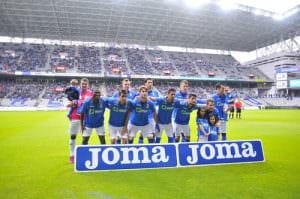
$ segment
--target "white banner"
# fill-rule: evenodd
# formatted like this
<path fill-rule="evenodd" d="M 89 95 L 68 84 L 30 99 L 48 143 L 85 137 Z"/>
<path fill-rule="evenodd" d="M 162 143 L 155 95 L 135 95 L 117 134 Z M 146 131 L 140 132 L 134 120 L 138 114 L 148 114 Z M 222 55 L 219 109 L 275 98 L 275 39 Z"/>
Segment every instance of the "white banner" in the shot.
<path fill-rule="evenodd" d="M 276 76 L 276 80 L 279 81 L 287 80 L 287 73 L 277 73 Z"/>
<path fill-rule="evenodd" d="M 277 81 L 276 84 L 276 88 L 279 89 L 283 89 L 287 88 L 288 84 L 287 85 L 287 81 Z"/>

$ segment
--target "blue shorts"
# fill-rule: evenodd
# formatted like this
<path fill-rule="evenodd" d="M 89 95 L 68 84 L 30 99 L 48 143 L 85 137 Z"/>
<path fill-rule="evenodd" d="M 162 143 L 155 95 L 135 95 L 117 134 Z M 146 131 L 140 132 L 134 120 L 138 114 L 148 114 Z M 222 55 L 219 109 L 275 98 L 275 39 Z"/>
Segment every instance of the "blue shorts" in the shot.
<path fill-rule="evenodd" d="M 218 139 L 218 135 L 216 134 L 210 134 L 208 137 L 208 141 L 217 141 Z"/>

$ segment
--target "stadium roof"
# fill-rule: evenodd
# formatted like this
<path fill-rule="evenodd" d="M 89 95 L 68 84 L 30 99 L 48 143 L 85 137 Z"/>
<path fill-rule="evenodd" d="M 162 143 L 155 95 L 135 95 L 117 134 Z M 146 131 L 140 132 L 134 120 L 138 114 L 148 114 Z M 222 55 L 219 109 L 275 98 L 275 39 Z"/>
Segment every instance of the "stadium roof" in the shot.
<path fill-rule="evenodd" d="M 300 34 L 300 12 L 296 11 L 294 15 L 288 17 L 281 20 L 276 20 L 269 16 L 277 13 L 268 12 L 268 16 L 259 14 L 262 10 L 256 10 L 252 7 L 242 6 L 243 9 L 228 10 L 224 10 L 215 3 L 209 3 L 193 9 L 184 5 L 183 0 L 2 0 L 0 4 L 0 35 L 5 36 L 31 38 L 37 38 L 102 42 L 113 43 L 139 44 L 149 46 L 173 46 L 195 48 L 213 49 L 235 51 L 248 51 L 267 46 Z"/>

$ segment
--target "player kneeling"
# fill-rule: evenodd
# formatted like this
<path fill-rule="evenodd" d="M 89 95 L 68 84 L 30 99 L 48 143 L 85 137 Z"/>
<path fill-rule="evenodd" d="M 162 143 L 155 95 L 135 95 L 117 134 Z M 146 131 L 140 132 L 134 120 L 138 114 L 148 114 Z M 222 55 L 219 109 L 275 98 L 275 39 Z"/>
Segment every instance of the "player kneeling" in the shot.
<path fill-rule="evenodd" d="M 125 90 L 120 90 L 119 93 L 118 98 L 111 98 L 107 99 L 107 106 L 110 110 L 109 125 L 109 130 L 111 142 L 111 144 L 115 144 L 118 138 L 122 138 L 122 144 L 126 144 L 128 135 L 127 134 L 127 127 L 129 115 L 132 105 L 131 101 L 127 100 L 127 91 Z"/>
<path fill-rule="evenodd" d="M 153 135 L 152 131 L 153 131 L 152 127 L 149 123 L 148 112 L 152 110 L 153 114 L 156 123 L 157 125 L 157 116 L 154 104 L 146 98 L 148 97 L 147 89 L 144 85 L 139 88 L 139 97 L 135 99 L 132 103 L 132 113 L 133 115 L 128 126 L 129 134 L 128 144 L 132 144 L 137 132 L 141 132 L 144 138 L 148 138 L 148 143 L 153 143 L 154 141 Z"/>
<path fill-rule="evenodd" d="M 98 135 L 101 144 L 105 144 L 105 133 L 103 124 L 104 120 L 104 115 L 106 104 L 105 100 L 100 97 L 101 95 L 100 90 L 96 90 L 92 98 L 85 101 L 80 110 L 81 118 L 81 123 L 83 134 L 83 139 L 82 143 L 83 145 L 87 145 L 93 129 L 95 129 Z"/>

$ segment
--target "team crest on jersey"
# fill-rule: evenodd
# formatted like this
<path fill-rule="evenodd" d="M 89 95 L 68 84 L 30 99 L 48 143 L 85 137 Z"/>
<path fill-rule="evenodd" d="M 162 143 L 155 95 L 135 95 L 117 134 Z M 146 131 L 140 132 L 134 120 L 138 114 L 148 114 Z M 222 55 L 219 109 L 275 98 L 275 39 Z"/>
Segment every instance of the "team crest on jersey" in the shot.
<path fill-rule="evenodd" d="M 162 110 L 173 110 L 175 108 L 173 107 L 169 107 L 165 104 L 164 104 L 161 106 Z"/>
<path fill-rule="evenodd" d="M 224 103 L 220 102 L 217 102 L 217 106 L 224 106 Z"/>
<path fill-rule="evenodd" d="M 145 110 L 140 107 L 137 107 L 136 110 L 136 112 L 141 113 L 145 113 L 149 111 L 147 110 Z"/>
<path fill-rule="evenodd" d="M 184 115 L 189 115 L 190 113 L 191 112 L 187 109 L 183 109 L 182 111 L 181 109 L 181 114 Z"/>
<path fill-rule="evenodd" d="M 115 112 L 125 112 L 128 110 L 126 108 L 128 107 L 126 107 L 123 109 L 116 106 L 113 106 L 112 110 Z"/>

